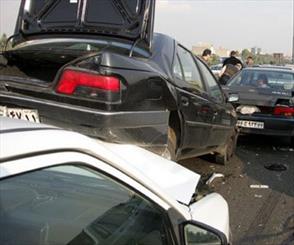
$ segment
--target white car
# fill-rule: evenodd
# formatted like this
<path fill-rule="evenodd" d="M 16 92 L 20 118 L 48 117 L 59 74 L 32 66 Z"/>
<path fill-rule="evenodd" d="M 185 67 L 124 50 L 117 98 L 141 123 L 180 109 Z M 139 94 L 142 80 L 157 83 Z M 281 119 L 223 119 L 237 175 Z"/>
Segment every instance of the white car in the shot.
<path fill-rule="evenodd" d="M 218 65 L 214 65 L 210 66 L 210 68 L 212 72 L 218 80 L 219 76 L 220 78 L 220 73 L 223 67 L 223 64 L 216 64 Z"/>
<path fill-rule="evenodd" d="M 126 245 L 209 244 L 229 244 L 229 215 L 227 202 L 217 192 L 208 195 L 195 202 L 195 190 L 200 178 L 199 175 L 177 164 L 138 147 L 131 145 L 110 144 L 94 140 L 80 134 L 41 124 L 35 124 L 21 120 L 0 117 L 0 244 L 66 244 L 70 245 L 81 244 Z"/>

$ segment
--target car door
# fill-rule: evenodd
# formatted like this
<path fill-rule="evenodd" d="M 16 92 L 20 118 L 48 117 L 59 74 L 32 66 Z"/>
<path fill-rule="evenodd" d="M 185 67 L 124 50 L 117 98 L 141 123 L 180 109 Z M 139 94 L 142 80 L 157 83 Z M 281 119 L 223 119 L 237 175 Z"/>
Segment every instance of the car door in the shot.
<path fill-rule="evenodd" d="M 203 75 L 203 79 L 207 87 L 209 95 L 209 99 L 211 102 L 211 107 L 213 111 L 212 128 L 210 136 L 208 139 L 207 145 L 212 147 L 224 144 L 228 138 L 232 131 L 235 119 L 232 117 L 232 113 L 233 107 L 227 104 L 226 103 L 225 98 L 223 93 L 220 87 L 215 78 L 209 69 L 201 60 L 197 59 L 197 63 L 202 74 Z"/>
<path fill-rule="evenodd" d="M 178 45 L 173 67 L 176 84 L 177 93 L 179 104 L 179 109 L 183 118 L 182 126 L 183 130 L 181 149 L 181 155 L 187 155 L 205 151 L 207 144 L 207 139 L 209 138 L 211 127 L 212 112 L 209 99 L 207 101 L 207 94 L 199 70 L 191 53 L 182 46 Z"/>
<path fill-rule="evenodd" d="M 118 245 L 141 244 L 167 245 L 174 244 L 173 236 L 170 229 L 171 227 L 167 212 L 168 207 L 164 207 L 150 198 L 150 193 L 135 181 L 109 165 L 90 156 L 75 152 L 60 152 L 35 156 L 4 163 L 4 169 L 11 175 L 0 180 L 0 205 L 1 209 L 0 216 L 0 225 L 1 229 L 0 244 L 67 244 L 71 245 L 80 244 L 114 244 Z"/>

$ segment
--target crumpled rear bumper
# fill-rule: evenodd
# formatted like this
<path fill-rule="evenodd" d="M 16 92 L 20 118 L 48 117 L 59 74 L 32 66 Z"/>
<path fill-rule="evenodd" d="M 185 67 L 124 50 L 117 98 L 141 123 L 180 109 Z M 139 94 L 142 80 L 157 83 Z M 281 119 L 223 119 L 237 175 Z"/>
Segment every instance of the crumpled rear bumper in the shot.
<path fill-rule="evenodd" d="M 11 106 L 37 110 L 42 123 L 48 124 L 75 131 L 96 138 L 111 142 L 135 144 L 144 147 L 166 146 L 167 142 L 167 135 L 169 115 L 169 111 L 129 111 L 107 112 L 95 109 L 65 104 L 57 102 L 38 99 L 1 94 L 0 97 L 1 100 L 0 105 L 11 107 Z"/>
<path fill-rule="evenodd" d="M 263 122 L 264 124 L 264 129 L 244 128 L 245 127 L 240 128 L 240 133 L 251 134 L 271 135 L 274 136 L 294 136 L 294 118 L 290 118 L 271 116 L 264 116 L 250 115 L 252 116 L 244 115 L 238 115 L 238 120 L 243 120 L 252 121 Z"/>

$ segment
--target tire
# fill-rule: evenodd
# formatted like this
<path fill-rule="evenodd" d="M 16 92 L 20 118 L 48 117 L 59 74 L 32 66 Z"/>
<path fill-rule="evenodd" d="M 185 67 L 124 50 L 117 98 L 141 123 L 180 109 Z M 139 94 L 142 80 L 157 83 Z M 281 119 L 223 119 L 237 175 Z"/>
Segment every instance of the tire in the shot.
<path fill-rule="evenodd" d="M 215 161 L 217 164 L 226 165 L 227 165 L 227 164 L 229 160 L 227 153 L 226 149 L 224 154 L 219 154 L 215 155 Z"/>
<path fill-rule="evenodd" d="M 216 163 L 223 165 L 229 164 L 228 163 L 229 161 L 233 156 L 235 152 L 236 149 L 238 134 L 236 130 L 230 138 L 228 142 L 225 147 L 224 151 L 221 155 L 221 153 L 216 154 L 215 159 Z"/>
<path fill-rule="evenodd" d="M 231 137 L 228 145 L 228 156 L 230 160 L 234 155 L 236 151 L 237 145 L 238 136 L 238 132 L 236 130 Z"/>
<path fill-rule="evenodd" d="M 294 146 L 294 137 L 292 136 L 283 136 L 285 137 L 281 137 L 280 140 L 281 144 L 285 146 L 286 147 L 288 147 L 293 148 Z"/>
<path fill-rule="evenodd" d="M 291 137 L 289 136 L 284 136 L 282 137 L 281 137 L 278 139 L 280 144 L 283 146 L 284 146 L 288 147 L 292 145 L 293 141 Z"/>
<path fill-rule="evenodd" d="M 169 127 L 168 130 L 168 142 L 167 146 L 164 151 L 161 155 L 163 157 L 169 160 L 176 161 L 176 144 L 177 140 L 176 135 L 174 129 L 173 129 Z"/>

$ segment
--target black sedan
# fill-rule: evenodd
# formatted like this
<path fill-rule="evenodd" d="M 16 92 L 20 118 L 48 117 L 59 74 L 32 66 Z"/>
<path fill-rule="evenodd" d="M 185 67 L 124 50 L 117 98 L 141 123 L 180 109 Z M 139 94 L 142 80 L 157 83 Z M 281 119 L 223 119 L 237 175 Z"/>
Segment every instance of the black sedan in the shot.
<path fill-rule="evenodd" d="M 206 65 L 188 50 L 173 39 L 162 34 L 153 34 L 155 1 L 56 1 L 32 0 L 22 2 L 16 27 L 16 32 L 13 38 L 13 49 L 3 52 L 0 71 L 0 114 L 11 117 L 50 124 L 78 131 L 87 135 L 113 142 L 137 144 L 155 151 L 168 158 L 179 159 L 210 153 L 215 153 L 219 162 L 225 163 L 232 154 L 236 140 L 236 116 L 233 107 L 227 103 L 224 94 Z"/>
<path fill-rule="evenodd" d="M 241 129 L 241 133 L 260 134 L 266 135 L 283 136 L 287 137 L 289 139 L 294 136 L 294 71 L 284 67 L 255 67 L 244 69 L 229 82 L 228 86 L 224 88 L 235 107 L 238 115 L 238 120 L 237 124 Z"/>

